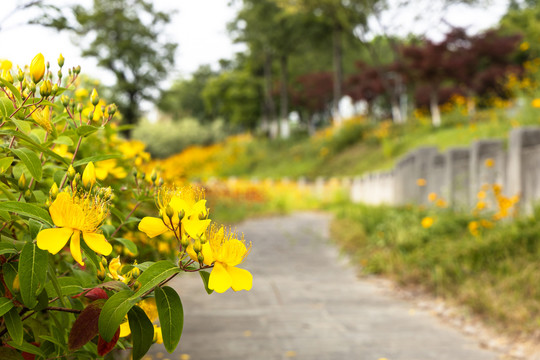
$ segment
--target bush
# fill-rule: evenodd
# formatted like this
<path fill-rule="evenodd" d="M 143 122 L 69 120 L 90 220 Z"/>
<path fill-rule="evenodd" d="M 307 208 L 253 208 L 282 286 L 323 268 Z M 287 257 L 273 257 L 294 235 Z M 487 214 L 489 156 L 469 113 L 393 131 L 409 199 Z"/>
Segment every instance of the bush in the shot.
<path fill-rule="evenodd" d="M 225 133 L 223 121 L 218 119 L 208 125 L 203 125 L 193 118 L 186 118 L 176 122 L 150 123 L 147 121 L 143 121 L 133 130 L 133 138 L 145 143 L 150 154 L 155 157 L 162 158 L 178 153 L 189 146 L 194 145 L 206 145 L 225 139 Z"/>

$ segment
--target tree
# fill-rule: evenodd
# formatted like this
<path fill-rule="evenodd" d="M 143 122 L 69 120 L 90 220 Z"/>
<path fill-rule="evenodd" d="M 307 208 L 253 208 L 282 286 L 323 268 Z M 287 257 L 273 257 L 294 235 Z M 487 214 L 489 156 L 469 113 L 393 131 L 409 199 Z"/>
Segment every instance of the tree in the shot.
<path fill-rule="evenodd" d="M 210 80 L 219 75 L 213 71 L 209 65 L 201 65 L 191 76 L 189 79 L 177 79 L 168 90 L 162 91 L 157 104 L 159 110 L 171 116 L 173 120 L 178 120 L 187 117 L 193 117 L 198 119 L 202 124 L 213 120 L 211 115 L 205 106 L 202 94 L 203 90 Z"/>
<path fill-rule="evenodd" d="M 41 23 L 58 29 L 71 31 L 78 36 L 78 43 L 82 48 L 82 55 L 96 58 L 99 66 L 109 70 L 116 78 L 113 100 L 116 102 L 126 124 L 132 125 L 136 123 L 140 116 L 140 103 L 145 100 L 154 100 L 156 95 L 155 89 L 174 63 L 174 55 L 177 45 L 167 41 L 163 38 L 164 28 L 170 21 L 171 17 L 170 13 L 157 11 L 151 2 L 146 0 L 93 0 L 93 7 L 87 8 L 80 5 L 73 6 L 70 10 L 73 16 L 67 17 L 61 13 L 44 18 Z M 129 137 L 130 131 L 126 130 L 124 134 Z"/>
<path fill-rule="evenodd" d="M 340 121 L 338 108 L 339 102 L 342 96 L 343 80 L 343 40 L 345 35 L 351 35 L 359 27 L 363 27 L 367 26 L 368 15 L 371 13 L 374 7 L 380 0 L 350 0 L 346 1 L 338 0 L 277 0 L 281 6 L 290 11 L 297 11 L 307 13 L 318 18 L 327 26 L 329 31 L 327 33 L 332 39 L 333 69 L 333 115 L 339 125 Z"/>

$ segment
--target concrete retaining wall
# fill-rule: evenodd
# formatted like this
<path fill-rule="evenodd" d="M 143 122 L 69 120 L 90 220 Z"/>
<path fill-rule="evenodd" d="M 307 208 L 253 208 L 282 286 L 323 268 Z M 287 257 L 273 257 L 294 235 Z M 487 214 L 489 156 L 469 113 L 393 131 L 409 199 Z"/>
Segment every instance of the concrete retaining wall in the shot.
<path fill-rule="evenodd" d="M 465 148 L 452 148 L 441 154 L 435 147 L 422 147 L 410 152 L 401 158 L 390 172 L 371 173 L 354 179 L 350 187 L 350 194 L 352 202 L 362 202 L 370 204 L 386 204 L 395 205 L 428 203 L 428 194 L 434 193 L 446 200 L 450 206 L 464 210 L 471 209 L 476 205 L 478 192 L 488 185 L 499 184 L 506 196 L 520 195 L 519 208 L 529 214 L 535 203 L 540 202 L 540 127 L 524 127 L 511 130 L 506 151 L 504 140 L 480 140 Z"/>

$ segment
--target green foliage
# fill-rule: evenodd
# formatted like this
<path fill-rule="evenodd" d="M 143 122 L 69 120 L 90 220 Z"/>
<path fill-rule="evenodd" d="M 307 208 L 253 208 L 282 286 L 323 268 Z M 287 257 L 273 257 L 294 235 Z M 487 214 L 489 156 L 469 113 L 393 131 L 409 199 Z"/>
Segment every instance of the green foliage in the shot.
<path fill-rule="evenodd" d="M 419 285 L 436 295 L 467 306 L 475 312 L 506 331 L 523 331 L 530 333 L 536 331 L 540 314 L 540 292 L 537 285 L 540 278 L 540 272 L 536 265 L 540 250 L 537 239 L 540 235 L 540 229 L 536 217 L 518 219 L 513 222 L 496 223 L 493 228 L 485 229 L 480 236 L 473 236 L 467 227 L 470 222 L 477 219 L 470 215 L 447 210 L 421 209 L 413 207 L 373 207 L 351 204 L 334 208 L 336 219 L 332 227 L 333 236 L 353 258 L 364 272 L 386 275 L 405 285 Z M 422 228 L 421 221 L 424 216 L 431 216 L 435 219 L 431 228 Z"/>
<path fill-rule="evenodd" d="M 160 158 L 169 156 L 179 152 L 192 145 L 207 145 L 222 140 L 225 135 L 224 121 L 216 120 L 210 124 L 204 125 L 192 118 L 185 118 L 176 122 L 152 123 L 143 121 L 133 130 L 133 138 L 146 142 L 148 151 L 154 156 Z"/>
<path fill-rule="evenodd" d="M 175 290 L 167 286 L 162 287 L 157 287 L 155 293 L 156 303 L 163 335 L 163 343 L 166 349 L 170 353 L 172 353 L 180 340 L 183 328 L 184 316 L 183 307 L 179 296 Z"/>
<path fill-rule="evenodd" d="M 139 306 L 133 306 L 128 313 L 128 319 L 133 341 L 133 351 L 132 355 L 134 360 L 139 360 L 146 354 L 153 342 L 153 325 L 144 311 Z"/>

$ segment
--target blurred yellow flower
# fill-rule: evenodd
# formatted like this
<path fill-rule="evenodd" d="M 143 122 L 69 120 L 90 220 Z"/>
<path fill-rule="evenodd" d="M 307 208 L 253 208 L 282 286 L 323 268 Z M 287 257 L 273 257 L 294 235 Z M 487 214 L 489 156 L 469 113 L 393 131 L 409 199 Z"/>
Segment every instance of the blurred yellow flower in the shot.
<path fill-rule="evenodd" d="M 485 160 L 485 163 L 484 163 L 487 168 L 491 168 L 493 167 L 495 163 L 494 159 L 490 158 L 489 158 Z"/>
<path fill-rule="evenodd" d="M 100 161 L 95 164 L 95 169 L 96 177 L 100 180 L 105 180 L 110 173 L 113 176 L 118 179 L 122 179 L 127 176 L 127 172 L 123 167 L 117 166 L 117 160 L 113 159 L 106 160 Z"/>
<path fill-rule="evenodd" d="M 433 192 L 432 192 L 428 194 L 428 200 L 431 202 L 435 201 L 437 198 L 437 194 Z"/>
<path fill-rule="evenodd" d="M 540 98 L 536 98 L 532 100 L 531 105 L 535 108 L 540 108 Z"/>
<path fill-rule="evenodd" d="M 418 178 L 416 182 L 418 186 L 422 187 L 426 185 L 427 183 L 425 179 L 421 178 Z"/>
<path fill-rule="evenodd" d="M 433 225 L 434 221 L 435 220 L 431 217 L 424 217 L 421 221 L 421 226 L 426 229 L 431 227 Z"/>

